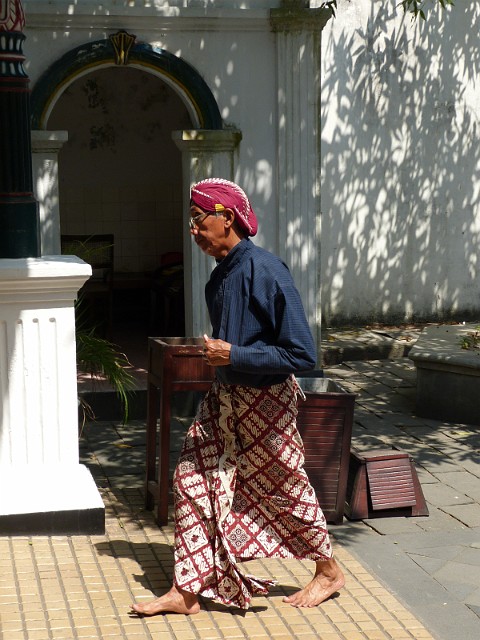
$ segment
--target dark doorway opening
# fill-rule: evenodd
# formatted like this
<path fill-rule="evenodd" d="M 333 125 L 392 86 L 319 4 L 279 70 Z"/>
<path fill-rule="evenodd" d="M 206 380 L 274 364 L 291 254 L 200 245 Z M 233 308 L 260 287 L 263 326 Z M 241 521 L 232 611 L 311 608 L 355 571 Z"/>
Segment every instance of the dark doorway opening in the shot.
<path fill-rule="evenodd" d="M 192 123 L 185 105 L 175 91 L 157 75 L 132 67 L 109 66 L 96 69 L 73 82 L 58 99 L 49 118 L 48 129 L 68 131 L 69 138 L 59 155 L 60 234 L 112 234 L 114 242 L 113 298 L 111 339 L 139 360 L 146 356 L 146 340 L 148 335 L 160 335 L 180 329 L 184 322 L 183 299 L 183 274 L 163 290 L 159 282 L 166 255 L 181 255 L 183 248 L 182 174 L 181 155 L 171 138 L 171 131 L 191 128 Z"/>

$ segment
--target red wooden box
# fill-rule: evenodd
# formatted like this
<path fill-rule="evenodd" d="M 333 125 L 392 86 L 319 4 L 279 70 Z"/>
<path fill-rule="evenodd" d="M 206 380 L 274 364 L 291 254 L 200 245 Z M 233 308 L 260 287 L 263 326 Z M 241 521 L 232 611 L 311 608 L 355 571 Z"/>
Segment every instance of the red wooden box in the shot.
<path fill-rule="evenodd" d="M 148 369 L 148 391 L 145 502 L 147 508 L 152 509 L 157 505 L 156 521 L 161 526 L 166 524 L 168 519 L 169 473 L 170 433 L 172 394 L 177 391 L 206 391 L 211 384 L 214 376 L 214 368 L 207 364 L 203 357 L 203 338 L 183 337 L 163 337 L 159 338 L 149 338 L 148 345 L 149 360 Z"/>
<path fill-rule="evenodd" d="M 350 459 L 350 468 L 345 509 L 346 515 L 350 520 L 394 516 L 429 516 L 428 509 L 413 461 L 408 453 L 395 449 L 376 450 L 360 452 L 352 449 Z"/>
<path fill-rule="evenodd" d="M 305 449 L 305 469 L 316 492 L 320 504 L 328 522 L 338 524 L 342 522 L 343 518 L 349 467 L 355 395 L 344 390 L 339 384 L 328 378 L 299 378 L 298 381 L 306 396 L 305 402 L 299 399 L 297 425 L 303 440 Z"/>

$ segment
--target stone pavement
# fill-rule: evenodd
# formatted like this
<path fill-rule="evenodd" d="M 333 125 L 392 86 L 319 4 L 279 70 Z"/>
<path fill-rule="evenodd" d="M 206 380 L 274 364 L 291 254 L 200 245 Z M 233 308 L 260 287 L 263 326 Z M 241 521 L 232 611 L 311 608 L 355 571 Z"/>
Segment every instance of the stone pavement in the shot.
<path fill-rule="evenodd" d="M 81 438 L 81 457 L 91 470 L 104 498 L 108 517 L 104 536 L 0 537 L 0 640 L 74 640 L 81 638 L 137 640 L 250 638 L 263 639 L 381 640 L 392 639 L 478 640 L 480 633 L 480 439 L 478 427 L 415 418 L 415 371 L 412 362 L 403 356 L 388 360 L 352 361 L 326 367 L 325 374 L 357 394 L 352 445 L 359 450 L 397 446 L 413 455 L 430 512 L 429 517 L 395 517 L 348 521 L 331 527 L 336 555 L 346 574 L 348 584 L 339 596 L 312 610 L 297 610 L 282 602 L 282 597 L 306 583 L 312 563 L 272 560 L 256 561 L 247 565 L 250 572 L 275 578 L 279 582 L 267 597 L 255 597 L 252 609 L 245 613 L 205 602 L 201 614 L 189 617 L 169 615 L 138 619 L 128 614 L 129 602 L 147 599 L 169 587 L 172 570 L 172 527 L 157 528 L 151 513 L 143 509 L 144 421 L 134 421 L 124 426 L 114 421 L 90 423 Z M 176 450 L 189 419 L 179 417 L 172 424 Z M 331 341 L 340 344 L 343 337 Z"/>
<path fill-rule="evenodd" d="M 344 388 L 358 393 L 352 444 L 359 451 L 393 446 L 412 454 L 429 510 L 429 517 L 395 517 L 371 519 L 330 528 L 340 546 L 354 555 L 414 613 L 438 640 L 474 640 L 480 637 L 480 427 L 438 421 L 415 417 L 415 369 L 408 357 L 385 361 L 349 362 L 325 371 L 325 375 L 342 381 Z"/>

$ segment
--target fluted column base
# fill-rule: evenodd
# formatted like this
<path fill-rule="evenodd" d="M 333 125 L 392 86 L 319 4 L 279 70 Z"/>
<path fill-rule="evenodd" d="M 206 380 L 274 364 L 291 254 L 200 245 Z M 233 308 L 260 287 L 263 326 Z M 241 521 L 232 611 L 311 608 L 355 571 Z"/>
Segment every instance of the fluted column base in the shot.
<path fill-rule="evenodd" d="M 77 387 L 74 302 L 79 289 L 91 274 L 91 266 L 74 256 L 51 256 L 42 258 L 0 259 L 0 534 L 75 534 L 100 533 L 104 526 L 104 506 L 89 471 L 79 463 Z"/>

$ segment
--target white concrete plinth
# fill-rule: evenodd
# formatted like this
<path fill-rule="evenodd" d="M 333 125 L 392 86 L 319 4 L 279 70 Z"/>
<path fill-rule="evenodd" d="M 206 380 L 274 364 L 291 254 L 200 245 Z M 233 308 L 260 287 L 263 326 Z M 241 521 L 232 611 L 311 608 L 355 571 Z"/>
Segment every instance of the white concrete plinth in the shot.
<path fill-rule="evenodd" d="M 13 468 L 12 466 L 0 468 L 0 485 L 2 489 L 0 497 L 0 535 L 25 535 L 40 534 L 49 535 L 102 534 L 104 530 L 104 506 L 94 481 L 88 469 L 83 465 L 25 465 Z"/>
<path fill-rule="evenodd" d="M 79 464 L 77 387 L 74 302 L 79 289 L 91 274 L 91 266 L 73 256 L 50 256 L 45 258 L 0 259 L 0 533 L 60 533 L 99 533 L 104 525 L 103 503 L 87 469 Z"/>

